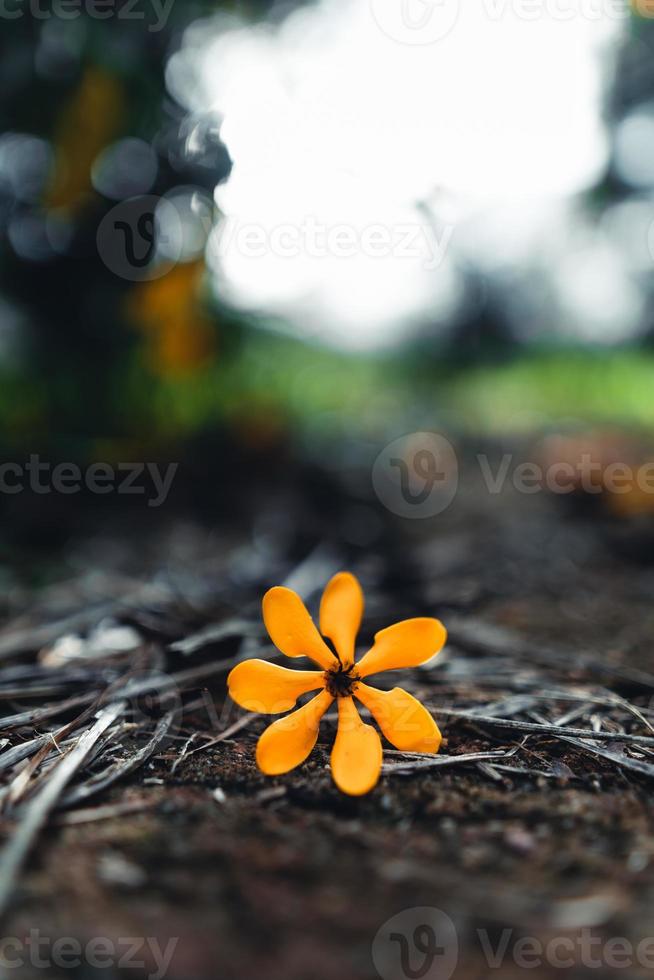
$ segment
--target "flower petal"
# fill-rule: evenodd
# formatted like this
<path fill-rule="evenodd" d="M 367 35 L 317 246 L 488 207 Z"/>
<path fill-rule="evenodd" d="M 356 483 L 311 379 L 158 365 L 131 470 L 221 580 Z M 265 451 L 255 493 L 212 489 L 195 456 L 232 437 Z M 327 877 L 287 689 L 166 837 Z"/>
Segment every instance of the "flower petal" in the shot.
<path fill-rule="evenodd" d="M 402 751 L 433 753 L 438 752 L 442 737 L 437 725 L 428 711 L 417 699 L 401 688 L 396 688 L 390 691 L 381 691 L 359 682 L 354 693 L 373 715 L 384 735 L 396 748 Z"/>
<path fill-rule="evenodd" d="M 333 778 L 339 789 L 346 794 L 357 796 L 367 793 L 376 785 L 380 775 L 382 759 L 382 745 L 378 734 L 372 726 L 363 723 L 351 697 L 338 698 L 339 716 L 338 730 L 331 757 L 331 766 Z"/>
<path fill-rule="evenodd" d="M 261 771 L 268 775 L 276 775 L 288 772 L 306 760 L 317 742 L 320 720 L 333 701 L 332 697 L 327 691 L 323 691 L 305 705 L 269 726 L 259 739 L 256 751 L 256 760 Z"/>
<path fill-rule="evenodd" d="M 272 640 L 282 653 L 290 657 L 308 656 L 325 670 L 337 666 L 337 661 L 320 635 L 303 602 L 295 592 L 285 587 L 274 587 L 265 594 L 262 605 L 264 622 Z"/>
<path fill-rule="evenodd" d="M 362 620 L 364 605 L 363 593 L 359 582 L 351 573 L 342 572 L 335 575 L 326 586 L 322 598 L 320 608 L 320 632 L 332 640 L 344 667 L 352 666 L 354 660 L 354 652 L 356 637 Z"/>
<path fill-rule="evenodd" d="M 373 647 L 364 656 L 356 668 L 361 678 L 382 671 L 412 667 L 425 663 L 441 650 L 447 638 L 446 629 L 440 621 L 430 618 L 416 618 L 397 623 L 377 633 Z"/>
<path fill-rule="evenodd" d="M 229 694 L 237 704 L 249 711 L 271 714 L 282 713 L 291 710 L 300 695 L 324 686 L 325 680 L 323 671 L 297 671 L 282 667 L 260 659 L 251 659 L 238 664 L 230 673 L 228 677 Z"/>

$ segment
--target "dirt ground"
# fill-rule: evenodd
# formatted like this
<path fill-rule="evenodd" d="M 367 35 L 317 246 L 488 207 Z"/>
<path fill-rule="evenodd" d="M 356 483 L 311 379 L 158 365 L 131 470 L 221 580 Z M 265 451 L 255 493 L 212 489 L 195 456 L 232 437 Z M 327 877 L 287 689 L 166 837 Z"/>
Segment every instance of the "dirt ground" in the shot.
<path fill-rule="evenodd" d="M 185 690 L 185 709 L 150 760 L 82 805 L 55 810 L 30 854 L 5 918 L 4 937 L 76 938 L 81 945 L 101 936 L 114 944 L 113 965 L 54 967 L 44 943 L 45 965 L 12 966 L 15 950 L 5 950 L 5 976 L 108 978 L 158 975 L 152 948 L 176 940 L 166 975 L 171 980 L 376 980 L 559 977 L 565 967 L 570 976 L 649 976 L 654 966 L 654 847 L 651 794 L 654 750 L 645 743 L 622 742 L 619 733 L 647 736 L 653 687 L 651 640 L 654 630 L 654 527 L 647 522 L 615 523 L 598 507 L 510 491 L 497 498 L 473 486 L 446 513 L 430 521 L 388 523 L 366 546 L 342 539 L 324 550 L 316 534 L 294 545 L 298 556 L 319 553 L 308 598 L 315 607 L 322 569 L 345 563 L 361 576 L 368 598 L 362 645 L 381 627 L 410 615 L 437 615 L 451 630 L 447 649 L 426 669 L 404 672 L 391 679 L 422 696 L 445 734 L 441 758 L 495 752 L 497 757 L 425 769 L 385 747 L 386 770 L 378 787 L 362 800 L 343 797 L 331 782 L 327 764 L 335 728 L 333 713 L 324 720 L 317 749 L 306 764 L 289 776 L 267 779 L 254 766 L 255 739 L 268 722 L 235 709 L 225 698 L 225 669 Z M 207 573 L 207 593 L 229 568 L 229 585 L 216 601 L 196 601 L 186 617 L 173 615 L 165 599 L 143 600 L 113 616 L 159 641 L 167 673 L 249 654 L 274 655 L 260 627 L 257 583 L 273 584 L 294 563 L 278 555 L 266 565 L 266 545 L 234 535 Z M 147 554 L 140 582 L 153 581 L 158 561 L 195 579 L 219 537 L 187 524 Z M 0 643 L 53 618 L 54 605 L 83 610 L 86 584 L 63 601 L 54 587 L 21 598 L 21 616 L 9 615 Z M 201 640 L 193 652 L 172 645 L 234 615 L 242 617 L 241 635 Z M 136 592 L 140 584 L 113 568 L 111 576 L 94 580 L 95 595 Z M 28 663 L 55 638 L 56 628 L 12 656 L 7 664 Z M 554 725 L 606 733 L 607 741 L 587 742 L 551 731 Z M 474 714 L 548 729 L 505 728 L 470 717 Z M 22 814 L 5 809 L 3 832 L 8 839 Z M 8 712 L 40 701 L 14 697 Z M 89 572 L 80 559 L 77 576 L 88 584 Z M 19 741 L 46 729 L 27 726 Z M 117 754 L 131 751 L 128 730 Z"/>

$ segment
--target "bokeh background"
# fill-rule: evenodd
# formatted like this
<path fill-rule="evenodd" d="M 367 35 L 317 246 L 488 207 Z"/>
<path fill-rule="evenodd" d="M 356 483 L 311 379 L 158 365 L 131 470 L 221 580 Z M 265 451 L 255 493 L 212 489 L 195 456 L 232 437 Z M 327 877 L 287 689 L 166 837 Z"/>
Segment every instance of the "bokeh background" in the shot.
<path fill-rule="evenodd" d="M 0 438 L 5 459 L 23 461 L 32 452 L 52 462 L 171 460 L 180 463 L 169 505 L 228 521 L 294 466 L 316 467 L 365 503 L 372 462 L 381 448 L 406 431 L 435 430 L 460 438 L 504 438 L 562 431 L 602 446 L 606 428 L 635 431 L 646 443 L 654 422 L 653 282 L 654 260 L 654 8 L 646 2 L 524 5 L 518 3 L 421 5 L 406 23 L 391 8 L 347 0 L 312 3 L 181 3 L 37 5 L 6 3 L 0 37 Z M 91 524 L 132 501 L 24 494 L 0 497 L 3 541 L 50 545 L 64 540 L 92 504 Z M 356 240 L 348 255 L 325 244 L 325 230 L 347 228 Z M 360 244 L 371 227 L 389 238 L 377 253 Z M 324 231 L 320 242 L 306 231 L 308 221 Z M 275 231 L 290 228 L 296 237 L 276 240 Z M 162 517 L 140 508 L 145 523 Z M 253 227 L 258 247 L 245 247 Z"/>

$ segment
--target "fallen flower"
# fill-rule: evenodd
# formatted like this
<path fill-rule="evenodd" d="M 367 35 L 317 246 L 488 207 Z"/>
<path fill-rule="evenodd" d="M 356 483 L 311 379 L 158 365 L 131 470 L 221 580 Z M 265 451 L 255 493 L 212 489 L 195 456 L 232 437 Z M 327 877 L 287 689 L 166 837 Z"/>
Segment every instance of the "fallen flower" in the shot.
<path fill-rule="evenodd" d="M 273 723 L 259 738 L 256 753 L 257 766 L 269 776 L 288 772 L 306 760 L 317 742 L 320 720 L 335 699 L 338 704 L 338 729 L 331 756 L 331 769 L 335 783 L 346 795 L 364 795 L 376 785 L 381 771 L 382 747 L 376 728 L 361 721 L 353 696 L 371 712 L 386 739 L 399 750 L 424 753 L 437 753 L 442 735 L 427 709 L 409 693 L 399 687 L 385 692 L 368 686 L 362 680 L 373 673 L 422 665 L 442 649 L 447 635 L 444 626 L 434 618 L 417 618 L 399 622 L 375 634 L 373 647 L 355 664 L 355 642 L 363 614 L 364 600 L 360 584 L 352 574 L 343 571 L 332 578 L 325 589 L 320 606 L 320 631 L 333 642 L 334 653 L 319 633 L 299 595 L 284 587 L 274 587 L 265 594 L 262 606 L 265 625 L 272 640 L 282 653 L 292 658 L 308 656 L 321 670 L 291 670 L 260 659 L 247 660 L 233 668 L 228 678 L 229 695 L 243 708 L 259 713 L 274 714 L 289 711 L 301 695 L 320 689 L 320 693 L 296 710 Z"/>

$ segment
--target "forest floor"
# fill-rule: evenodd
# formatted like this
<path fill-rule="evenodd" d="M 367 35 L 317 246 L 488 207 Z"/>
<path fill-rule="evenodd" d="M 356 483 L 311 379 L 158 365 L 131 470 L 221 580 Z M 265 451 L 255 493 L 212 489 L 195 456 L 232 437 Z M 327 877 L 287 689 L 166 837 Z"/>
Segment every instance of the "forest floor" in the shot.
<path fill-rule="evenodd" d="M 437 519 L 380 526 L 364 547 L 334 525 L 323 540 L 319 521 L 308 522 L 300 535 L 271 518 L 247 534 L 181 522 L 149 540 L 106 533 L 76 544 L 59 579 L 35 590 L 16 589 L 0 633 L 2 821 L 3 976 L 97 978 L 166 976 L 172 980 L 375 980 L 557 977 L 565 966 L 574 975 L 648 977 L 654 965 L 654 852 L 652 790 L 654 785 L 653 536 L 651 524 L 616 524 L 593 510 L 541 494 L 490 494 L 474 486 Z M 225 679 L 232 664 L 245 656 L 275 657 L 260 620 L 259 599 L 266 586 L 282 582 L 297 588 L 314 610 L 324 582 L 341 566 L 358 573 L 367 593 L 362 648 L 379 628 L 411 615 L 436 615 L 449 627 L 448 647 L 428 666 L 391 677 L 421 697 L 446 736 L 440 754 L 427 764 L 385 748 L 384 774 L 377 788 L 364 799 L 345 798 L 332 784 L 328 767 L 335 712 L 325 718 L 317 747 L 307 763 L 286 777 L 266 778 L 254 766 L 255 743 L 268 721 L 236 709 L 226 696 Z M 49 802 L 47 790 L 86 732 L 94 744 Z M 86 944 L 103 939 L 99 965 Z M 100 735 L 92 727 L 117 705 Z M 27 841 L 19 833 L 35 821 Z"/>

